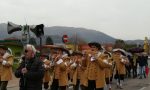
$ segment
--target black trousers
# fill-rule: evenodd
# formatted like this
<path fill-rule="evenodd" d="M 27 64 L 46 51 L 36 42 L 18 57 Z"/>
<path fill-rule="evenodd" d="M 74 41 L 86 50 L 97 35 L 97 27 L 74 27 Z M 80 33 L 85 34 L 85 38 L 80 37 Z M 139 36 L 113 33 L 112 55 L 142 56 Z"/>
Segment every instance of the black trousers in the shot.
<path fill-rule="evenodd" d="M 78 78 L 77 81 L 76 85 L 74 85 L 73 90 L 79 90 L 80 84 L 80 80 Z"/>
<path fill-rule="evenodd" d="M 59 82 L 58 79 L 54 79 L 51 86 L 51 90 L 66 90 L 66 86 L 59 86 Z"/>
<path fill-rule="evenodd" d="M 81 86 L 80 84 L 81 90 L 88 90 L 86 86 L 82 85 Z"/>
<path fill-rule="evenodd" d="M 54 79 L 51 86 L 51 90 L 59 90 L 59 87 L 58 82 L 59 84 L 58 80 L 59 79 Z"/>
<path fill-rule="evenodd" d="M 137 77 L 137 66 L 133 66 L 133 78 Z"/>
<path fill-rule="evenodd" d="M 124 76 L 125 78 L 124 74 L 119 74 L 117 70 L 116 72 L 115 77 L 115 79 L 122 80 L 124 80 Z"/>
<path fill-rule="evenodd" d="M 88 90 L 104 90 L 104 88 L 96 88 L 96 81 L 94 80 L 88 80 Z"/>
<path fill-rule="evenodd" d="M 110 78 L 105 78 L 106 84 L 110 84 Z"/>
<path fill-rule="evenodd" d="M 44 82 L 44 89 L 48 89 L 49 87 L 49 82 Z"/>
<path fill-rule="evenodd" d="M 61 86 L 60 85 L 59 90 L 66 90 L 67 89 L 66 86 Z"/>
<path fill-rule="evenodd" d="M 0 90 L 7 90 L 7 87 L 8 81 L 0 81 Z"/>
<path fill-rule="evenodd" d="M 111 83 L 113 79 L 113 74 L 110 78 L 110 83 Z"/>

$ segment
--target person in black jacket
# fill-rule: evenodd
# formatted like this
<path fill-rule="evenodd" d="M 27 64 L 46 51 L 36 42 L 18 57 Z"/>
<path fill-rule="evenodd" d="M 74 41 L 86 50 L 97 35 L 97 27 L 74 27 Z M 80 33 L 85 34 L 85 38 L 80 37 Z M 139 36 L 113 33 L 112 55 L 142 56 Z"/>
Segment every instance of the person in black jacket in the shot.
<path fill-rule="evenodd" d="M 142 54 L 138 57 L 139 61 L 138 59 L 139 67 L 139 71 L 140 77 L 139 77 L 141 80 L 143 75 L 145 79 L 146 77 L 145 68 L 148 64 L 148 60 L 147 62 L 148 58 L 148 57 L 144 51 L 143 53 L 140 53 Z"/>
<path fill-rule="evenodd" d="M 44 73 L 44 69 L 42 61 L 38 58 L 37 58 L 35 54 L 36 54 L 36 50 L 34 46 L 32 45 L 28 45 L 30 44 L 26 45 L 24 52 L 24 56 L 22 61 L 20 65 L 15 72 L 15 76 L 18 78 L 20 78 L 19 87 L 20 85 L 20 90 L 42 90 L 42 84 Z"/>

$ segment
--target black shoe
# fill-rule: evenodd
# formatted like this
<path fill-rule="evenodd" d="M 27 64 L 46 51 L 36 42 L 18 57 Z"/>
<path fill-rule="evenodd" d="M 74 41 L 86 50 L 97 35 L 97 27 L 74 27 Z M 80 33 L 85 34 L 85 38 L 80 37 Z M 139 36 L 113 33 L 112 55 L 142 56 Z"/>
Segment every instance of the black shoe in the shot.
<path fill-rule="evenodd" d="M 123 89 L 123 87 L 121 86 L 119 86 L 119 89 Z"/>
<path fill-rule="evenodd" d="M 142 79 L 142 77 L 139 77 L 139 79 Z"/>

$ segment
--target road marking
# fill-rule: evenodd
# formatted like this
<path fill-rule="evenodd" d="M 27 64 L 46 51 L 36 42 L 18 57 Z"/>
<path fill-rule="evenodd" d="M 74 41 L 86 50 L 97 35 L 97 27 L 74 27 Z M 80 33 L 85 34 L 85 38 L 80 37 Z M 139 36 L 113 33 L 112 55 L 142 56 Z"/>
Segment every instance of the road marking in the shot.
<path fill-rule="evenodd" d="M 139 90 L 143 90 L 147 87 L 141 87 L 143 88 L 139 89 Z"/>

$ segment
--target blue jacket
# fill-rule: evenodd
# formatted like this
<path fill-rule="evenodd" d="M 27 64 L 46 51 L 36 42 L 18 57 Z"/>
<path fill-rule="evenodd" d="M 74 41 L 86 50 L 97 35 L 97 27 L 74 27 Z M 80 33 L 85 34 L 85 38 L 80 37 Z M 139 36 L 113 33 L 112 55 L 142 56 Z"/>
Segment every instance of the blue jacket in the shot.
<path fill-rule="evenodd" d="M 147 66 L 148 64 L 148 56 L 142 56 L 144 55 L 140 56 L 139 55 L 138 60 L 139 66 Z"/>

